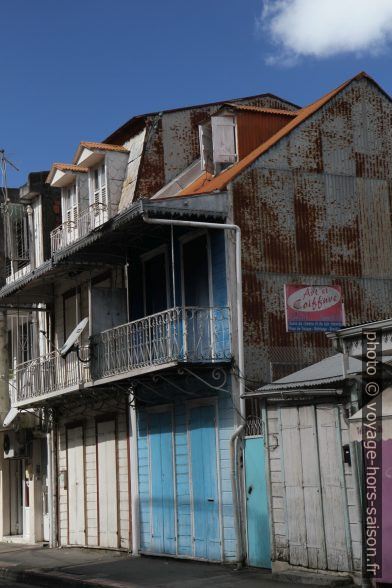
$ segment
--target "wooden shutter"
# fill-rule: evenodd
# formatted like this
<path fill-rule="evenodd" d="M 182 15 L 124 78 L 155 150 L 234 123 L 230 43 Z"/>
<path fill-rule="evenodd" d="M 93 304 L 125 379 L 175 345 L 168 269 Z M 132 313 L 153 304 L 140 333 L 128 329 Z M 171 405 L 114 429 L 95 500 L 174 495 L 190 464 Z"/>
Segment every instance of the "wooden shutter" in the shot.
<path fill-rule="evenodd" d="M 211 118 L 212 128 L 213 158 L 215 163 L 232 163 L 236 161 L 236 147 L 235 124 L 235 119 L 231 116 L 214 116 Z"/>
<path fill-rule="evenodd" d="M 211 124 L 205 125 L 199 125 L 200 157 L 201 155 L 201 169 L 207 171 L 205 172 L 214 173 L 213 151 L 212 138 L 212 133 Z"/>

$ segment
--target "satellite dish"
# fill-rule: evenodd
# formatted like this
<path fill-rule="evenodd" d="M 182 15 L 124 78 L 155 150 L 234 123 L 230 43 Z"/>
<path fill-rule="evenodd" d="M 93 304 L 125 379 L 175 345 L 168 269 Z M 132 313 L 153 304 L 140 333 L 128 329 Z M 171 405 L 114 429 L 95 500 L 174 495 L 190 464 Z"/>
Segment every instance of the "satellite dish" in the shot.
<path fill-rule="evenodd" d="M 75 350 L 75 344 L 83 330 L 84 330 L 88 322 L 88 318 L 84 318 L 76 327 L 67 339 L 63 346 L 59 351 L 60 355 L 65 358 L 69 352 Z"/>

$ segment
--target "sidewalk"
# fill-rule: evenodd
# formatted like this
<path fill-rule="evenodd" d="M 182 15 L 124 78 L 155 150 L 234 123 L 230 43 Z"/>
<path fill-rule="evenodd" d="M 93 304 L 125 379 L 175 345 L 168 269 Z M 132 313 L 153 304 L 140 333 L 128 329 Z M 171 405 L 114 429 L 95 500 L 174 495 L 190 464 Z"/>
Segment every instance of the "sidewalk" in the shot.
<path fill-rule="evenodd" d="M 146 557 L 135 558 L 123 553 L 79 548 L 50 549 L 37 546 L 31 546 L 0 543 L 0 578 L 13 582 L 23 582 L 43 588 L 75 588 L 205 588 L 209 587 L 224 588 L 288 588 L 287 582 L 281 582 L 265 571 L 246 568 L 236 572 L 232 566 L 227 566 L 182 560 Z M 299 576 L 297 583 L 290 579 L 291 586 L 304 586 Z M 318 585 L 309 582 L 308 578 L 307 586 Z"/>

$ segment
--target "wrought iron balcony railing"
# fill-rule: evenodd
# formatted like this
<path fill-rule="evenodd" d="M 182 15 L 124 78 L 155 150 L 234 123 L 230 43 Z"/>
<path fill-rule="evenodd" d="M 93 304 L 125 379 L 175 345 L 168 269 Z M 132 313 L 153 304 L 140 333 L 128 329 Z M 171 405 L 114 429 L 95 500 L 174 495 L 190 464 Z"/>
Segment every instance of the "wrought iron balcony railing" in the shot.
<path fill-rule="evenodd" d="M 225 361 L 231 359 L 231 339 L 229 309 L 225 307 L 202 308 L 198 307 L 176 307 L 102 332 L 93 337 L 91 351 L 92 355 L 91 368 L 93 379 L 96 380 L 127 372 L 174 362 L 190 362 L 199 363 Z"/>
<path fill-rule="evenodd" d="M 71 353 L 64 359 L 55 351 L 39 358 L 20 364 L 16 367 L 17 397 L 18 402 L 33 400 L 49 393 L 77 389 L 80 385 L 122 375 L 128 377 L 173 363 L 187 362 L 194 363 L 205 363 L 231 361 L 231 333 L 229 309 L 225 307 L 177 307 L 101 332 L 91 338 L 90 346 L 81 348 L 82 359 L 90 358 L 89 364 L 80 362 L 75 353 Z"/>
<path fill-rule="evenodd" d="M 15 374 L 17 394 L 16 397 L 17 402 L 33 399 L 44 395 L 79 386 L 82 383 L 88 382 L 91 378 L 89 364 L 80 362 L 75 353 L 70 354 L 65 358 L 61 357 L 56 350 L 48 354 L 21 364 L 16 366 Z M 83 359 L 88 357 L 89 350 L 88 346 L 80 347 L 80 356 Z"/>
<path fill-rule="evenodd" d="M 75 241 L 89 234 L 95 228 L 101 225 L 114 215 L 117 207 L 116 206 L 100 202 L 95 202 L 77 216 L 76 220 L 66 221 L 54 229 L 51 233 L 51 249 L 52 255 L 56 252 L 66 247 Z"/>

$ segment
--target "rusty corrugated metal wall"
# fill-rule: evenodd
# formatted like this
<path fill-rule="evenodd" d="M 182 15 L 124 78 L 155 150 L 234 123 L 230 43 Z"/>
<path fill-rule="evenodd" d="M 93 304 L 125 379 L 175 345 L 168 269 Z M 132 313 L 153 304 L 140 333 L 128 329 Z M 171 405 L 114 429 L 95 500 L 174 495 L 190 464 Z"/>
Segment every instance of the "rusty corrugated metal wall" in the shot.
<path fill-rule="evenodd" d="M 180 173 L 196 159 L 200 156 L 198 125 L 208 120 L 211 115 L 222 107 L 224 102 L 218 104 L 206 105 L 200 107 L 188 108 L 165 112 L 160 115 L 148 116 L 146 121 L 147 129 L 144 150 L 134 199 L 141 197 L 150 197 Z M 231 102 L 261 107 L 275 108 L 287 110 L 295 110 L 294 106 L 276 97 L 267 95 L 262 95 L 253 99 L 233 100 Z"/>
<path fill-rule="evenodd" d="M 244 111 L 236 111 L 237 129 L 238 155 L 240 160 L 273 135 L 284 126 L 290 122 L 291 118 L 286 115 L 272 114 Z"/>
<path fill-rule="evenodd" d="M 250 379 L 269 381 L 322 358 L 330 352 L 324 334 L 286 333 L 283 298 L 284 283 L 341 284 L 343 291 L 348 325 L 390 317 L 392 313 L 392 240 L 391 208 L 392 185 L 392 106 L 390 100 L 370 81 L 363 79 L 355 82 L 261 157 L 233 182 L 234 220 L 241 225 L 243 237 L 243 276 L 247 375 Z"/>

